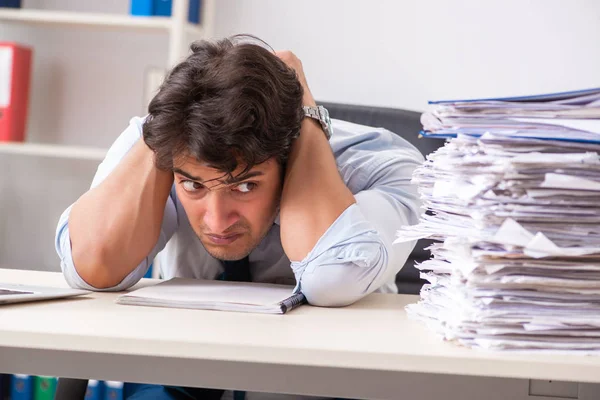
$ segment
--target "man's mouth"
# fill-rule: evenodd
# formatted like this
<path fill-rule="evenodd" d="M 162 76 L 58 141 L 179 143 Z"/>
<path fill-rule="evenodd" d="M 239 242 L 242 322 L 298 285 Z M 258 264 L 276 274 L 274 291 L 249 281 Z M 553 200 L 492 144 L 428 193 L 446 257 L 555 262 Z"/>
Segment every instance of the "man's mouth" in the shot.
<path fill-rule="evenodd" d="M 213 244 L 220 245 L 225 245 L 233 243 L 237 239 L 242 236 L 242 233 L 234 233 L 236 234 L 222 235 L 206 234 L 206 236 Z"/>

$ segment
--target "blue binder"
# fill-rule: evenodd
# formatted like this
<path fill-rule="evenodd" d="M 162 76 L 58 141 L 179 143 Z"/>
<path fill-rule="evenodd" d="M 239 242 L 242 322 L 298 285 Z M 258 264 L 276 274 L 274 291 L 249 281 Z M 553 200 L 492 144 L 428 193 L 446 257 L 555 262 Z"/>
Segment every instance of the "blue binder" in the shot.
<path fill-rule="evenodd" d="M 105 390 L 105 394 L 104 399 L 107 400 L 123 400 L 123 382 L 113 381 L 104 381 Z"/>
<path fill-rule="evenodd" d="M 600 92 L 600 88 L 587 89 L 571 91 L 524 96 L 493 98 L 469 99 L 442 100 L 438 101 L 429 101 L 428 103 L 434 105 L 440 105 L 456 103 L 495 102 L 527 103 L 536 102 L 540 103 L 571 99 L 578 101 L 580 105 L 589 103 L 597 99 Z M 547 140 L 582 143 L 600 144 L 600 138 L 592 132 L 584 132 L 578 135 L 572 134 L 559 137 L 539 134 L 533 130 L 528 132 L 522 132 L 518 135 L 512 135 L 517 138 Z M 434 132 L 423 130 L 419 132 L 419 136 L 440 139 L 447 139 L 456 137 L 458 133 L 476 137 L 480 137 L 486 130 L 479 127 L 445 128 L 439 129 Z M 490 127 L 489 131 L 494 134 Z M 592 96 L 582 98 L 584 96 Z"/>
<path fill-rule="evenodd" d="M 160 16 L 171 16 L 172 12 L 172 0 L 154 0 L 153 3 L 153 15 Z"/>
<path fill-rule="evenodd" d="M 10 399 L 13 400 L 33 400 L 33 376 L 27 375 L 16 374 L 11 376 Z"/>
<path fill-rule="evenodd" d="M 526 96 L 507 97 L 495 98 L 467 99 L 447 100 L 429 101 L 428 104 L 440 104 L 462 102 L 466 103 L 475 102 L 495 101 L 518 102 L 554 101 L 579 96 L 589 95 L 593 94 L 600 93 L 600 88 L 590 88 L 592 89 L 587 89 L 563 92 L 551 93 Z"/>
<path fill-rule="evenodd" d="M 150 16 L 154 15 L 153 12 L 153 0 L 131 0 L 130 7 L 130 14 L 138 16 Z"/>
<path fill-rule="evenodd" d="M 172 16 L 172 0 L 131 0 L 130 14 L 140 16 Z M 188 17 L 188 22 L 198 24 L 200 21 L 201 0 L 189 0 Z"/>
<path fill-rule="evenodd" d="M 0 7 L 20 8 L 21 6 L 21 0 L 0 0 Z"/>
<path fill-rule="evenodd" d="M 188 21 L 191 23 L 198 24 L 200 23 L 201 1 L 202 0 L 190 0 L 188 12 Z"/>
<path fill-rule="evenodd" d="M 85 396 L 85 400 L 104 400 L 104 384 L 102 381 L 94 380 L 89 380 Z"/>

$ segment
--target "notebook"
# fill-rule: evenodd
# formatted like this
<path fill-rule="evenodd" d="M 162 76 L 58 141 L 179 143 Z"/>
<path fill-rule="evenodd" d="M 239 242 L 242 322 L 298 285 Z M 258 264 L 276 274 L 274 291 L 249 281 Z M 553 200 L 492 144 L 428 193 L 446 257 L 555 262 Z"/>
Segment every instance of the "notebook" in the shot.
<path fill-rule="evenodd" d="M 116 301 L 118 304 L 131 305 L 212 310 L 275 314 L 283 314 L 305 303 L 306 299 L 302 293 L 294 291 L 294 286 L 272 284 L 191 279 L 185 278 L 173 278 L 153 286 L 145 287 L 119 296 Z"/>

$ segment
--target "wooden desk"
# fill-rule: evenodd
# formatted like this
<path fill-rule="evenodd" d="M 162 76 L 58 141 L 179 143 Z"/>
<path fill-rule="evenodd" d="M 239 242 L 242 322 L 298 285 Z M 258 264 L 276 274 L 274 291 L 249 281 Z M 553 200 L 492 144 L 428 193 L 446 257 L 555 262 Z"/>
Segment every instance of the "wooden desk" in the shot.
<path fill-rule="evenodd" d="M 504 354 L 474 351 L 443 342 L 434 336 L 420 323 L 407 319 L 403 306 L 417 300 L 416 296 L 374 294 L 350 307 L 334 309 L 302 307 L 284 316 L 125 306 L 115 304 L 116 293 L 94 293 L 83 298 L 0 306 L 0 372 L 59 376 L 288 393 L 311 394 L 341 397 L 394 399 L 413 390 L 420 394 L 419 398 L 440 398 L 452 388 L 457 389 L 465 377 L 535 378 L 600 383 L 600 357 Z M 0 282 L 58 286 L 67 286 L 59 273 L 0 269 Z M 506 391 L 495 397 L 492 386 L 502 389 L 506 380 L 482 378 L 487 386 L 486 400 L 512 398 Z M 140 285 L 152 284 L 157 281 L 145 280 Z"/>

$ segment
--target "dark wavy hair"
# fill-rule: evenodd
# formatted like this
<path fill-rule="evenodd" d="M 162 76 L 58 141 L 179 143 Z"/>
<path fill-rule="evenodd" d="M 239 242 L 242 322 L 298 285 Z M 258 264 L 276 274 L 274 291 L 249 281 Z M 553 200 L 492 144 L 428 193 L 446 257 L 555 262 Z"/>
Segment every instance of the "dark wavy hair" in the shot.
<path fill-rule="evenodd" d="M 274 156 L 284 168 L 293 140 L 299 135 L 301 121 L 303 117 L 302 106 L 303 90 L 295 72 L 276 56 L 267 44 L 254 36 L 239 35 L 216 41 L 196 41 L 191 46 L 192 55 L 172 69 L 149 105 L 149 114 L 143 126 L 143 140 L 156 153 L 155 161 L 158 168 L 169 171 L 182 157 L 191 156 L 230 176 L 240 163 L 244 168 L 244 172 Z"/>

